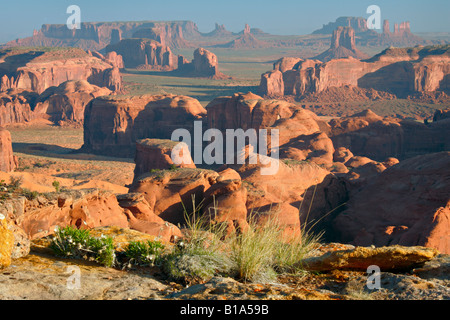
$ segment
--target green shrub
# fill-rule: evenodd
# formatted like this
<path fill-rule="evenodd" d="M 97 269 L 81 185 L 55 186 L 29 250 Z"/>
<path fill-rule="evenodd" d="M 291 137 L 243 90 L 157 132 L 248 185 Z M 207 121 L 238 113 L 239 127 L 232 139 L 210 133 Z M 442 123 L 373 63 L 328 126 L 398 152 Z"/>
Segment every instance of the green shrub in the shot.
<path fill-rule="evenodd" d="M 129 263 L 141 266 L 159 266 L 162 262 L 162 255 L 164 251 L 165 247 L 162 243 L 158 241 L 136 242 L 132 241 L 126 248 L 124 253 Z"/>
<path fill-rule="evenodd" d="M 60 191 L 60 182 L 56 180 L 54 181 L 53 181 L 52 185 L 55 189 L 55 190 L 58 194 Z"/>
<path fill-rule="evenodd" d="M 249 228 L 244 232 L 230 238 L 231 254 L 232 260 L 236 269 L 237 277 L 241 280 L 245 281 L 268 282 L 272 281 L 276 278 L 276 274 L 274 270 L 275 255 L 280 237 L 281 233 L 280 229 L 277 224 L 270 221 L 261 226 L 257 224 L 255 219 L 251 218 L 249 222 Z"/>
<path fill-rule="evenodd" d="M 306 229 L 302 229 L 301 236 L 293 237 L 284 241 L 280 241 L 276 247 L 274 268 L 279 273 L 297 274 L 303 272 L 301 261 L 305 258 L 316 248 L 320 241 L 323 233 L 316 235 Z"/>
<path fill-rule="evenodd" d="M 195 198 L 193 198 L 193 213 L 188 215 L 185 206 L 184 210 L 186 225 L 186 236 L 184 240 L 179 241 L 170 253 L 164 257 L 162 268 L 168 277 L 176 280 L 180 280 L 187 283 L 204 281 L 216 275 L 229 275 L 233 269 L 232 262 L 227 254 L 221 239 L 225 229 L 223 224 L 211 224 L 207 217 L 201 215 L 201 206 L 195 206 Z"/>
<path fill-rule="evenodd" d="M 56 255 L 68 258 L 75 258 L 89 260 L 93 260 L 107 267 L 112 267 L 115 263 L 115 257 L 116 257 L 112 238 L 104 236 L 97 238 L 91 236 L 88 230 L 80 230 L 69 226 L 62 229 L 57 227 L 55 234 L 50 245 L 50 247 Z"/>

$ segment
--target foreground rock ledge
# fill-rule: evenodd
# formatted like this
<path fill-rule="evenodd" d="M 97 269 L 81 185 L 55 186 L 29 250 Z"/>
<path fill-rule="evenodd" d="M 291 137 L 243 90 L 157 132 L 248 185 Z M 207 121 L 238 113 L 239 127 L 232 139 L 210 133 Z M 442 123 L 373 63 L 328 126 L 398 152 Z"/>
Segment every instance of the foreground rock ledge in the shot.
<path fill-rule="evenodd" d="M 349 250 L 330 251 L 320 256 L 308 258 L 302 261 L 302 267 L 307 270 L 312 271 L 329 271 L 338 269 L 341 270 L 361 270 L 365 271 L 368 267 L 373 265 L 377 266 L 383 271 L 407 270 L 431 260 L 440 253 L 434 248 L 394 246 L 391 247 L 383 247 L 379 248 L 371 247 L 359 247 Z"/>

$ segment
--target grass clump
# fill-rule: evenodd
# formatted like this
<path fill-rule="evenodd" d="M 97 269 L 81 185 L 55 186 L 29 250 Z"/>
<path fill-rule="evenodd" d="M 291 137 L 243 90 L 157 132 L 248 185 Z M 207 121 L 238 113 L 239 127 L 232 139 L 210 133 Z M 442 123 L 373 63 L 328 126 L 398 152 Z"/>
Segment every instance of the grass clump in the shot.
<path fill-rule="evenodd" d="M 80 230 L 69 226 L 62 229 L 57 227 L 55 234 L 51 242 L 50 247 L 54 252 L 57 255 L 62 257 L 83 259 L 98 262 L 98 263 L 107 267 L 111 267 L 115 264 L 116 256 L 112 238 L 110 237 L 104 236 L 97 238 L 91 236 L 88 230 Z"/>
<path fill-rule="evenodd" d="M 225 251 L 221 239 L 226 228 L 221 224 L 213 224 L 204 216 L 200 214 L 200 206 L 196 207 L 194 198 L 193 201 L 193 213 L 189 215 L 184 207 L 186 226 L 186 237 L 178 242 L 171 252 L 164 258 L 163 270 L 169 278 L 176 280 L 180 280 L 186 283 L 201 282 L 206 280 L 216 275 L 227 276 L 232 272 L 233 268 L 231 260 Z"/>
<path fill-rule="evenodd" d="M 280 235 L 279 228 L 274 224 L 270 222 L 258 227 L 257 221 L 254 219 L 250 219 L 249 226 L 246 231 L 238 235 L 234 235 L 231 239 L 230 243 L 231 247 L 231 256 L 235 266 L 238 278 L 246 282 L 251 281 L 265 282 L 272 281 L 277 277 L 274 269 L 275 255 L 278 239 Z"/>
<path fill-rule="evenodd" d="M 128 263 L 141 266 L 160 266 L 163 260 L 163 255 L 165 247 L 161 242 L 157 241 L 151 241 L 149 240 L 145 242 L 138 242 L 134 241 L 129 244 L 125 250 L 124 254 L 128 260 Z"/>

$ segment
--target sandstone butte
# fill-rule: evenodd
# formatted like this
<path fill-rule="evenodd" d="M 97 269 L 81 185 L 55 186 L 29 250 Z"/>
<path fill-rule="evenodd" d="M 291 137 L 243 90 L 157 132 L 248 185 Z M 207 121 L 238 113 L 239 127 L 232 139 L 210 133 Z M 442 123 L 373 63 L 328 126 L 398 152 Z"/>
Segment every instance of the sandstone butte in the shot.
<path fill-rule="evenodd" d="M 135 155 L 136 140 L 149 138 L 170 139 L 174 130 L 184 128 L 192 133 L 194 121 L 201 121 L 206 115 L 206 111 L 197 100 L 190 97 L 167 94 L 165 95 L 119 96 L 99 97 L 91 101 L 85 108 L 84 135 L 84 143 L 82 150 L 89 152 L 131 158 Z M 147 125 L 152 122 L 152 126 Z"/>
<path fill-rule="evenodd" d="M 214 79 L 231 79 L 231 77 L 226 75 L 219 71 L 219 65 L 217 56 L 213 53 L 203 48 L 199 48 L 194 51 L 194 58 L 191 62 L 187 62 L 183 56 L 178 56 L 178 69 L 174 73 L 178 75 L 190 77 L 198 77 Z"/>
<path fill-rule="evenodd" d="M 271 43 L 257 39 L 251 32 L 250 26 L 247 23 L 241 35 L 236 39 L 224 44 L 220 44 L 213 46 L 216 47 L 228 48 L 241 49 L 246 49 L 267 48 L 273 46 Z"/>
<path fill-rule="evenodd" d="M 333 32 L 330 49 L 311 59 L 319 60 L 323 62 L 327 62 L 333 59 L 337 59 L 351 57 L 358 59 L 366 59 L 370 57 L 356 48 L 355 36 L 355 32 L 353 28 L 349 27 L 339 27 Z"/>
<path fill-rule="evenodd" d="M 261 95 L 274 96 L 282 96 L 287 95 L 302 96 L 308 93 L 317 93 L 333 87 L 339 87 L 350 86 L 388 92 L 400 97 L 405 97 L 409 94 L 416 92 L 444 91 L 448 89 L 449 83 L 450 64 L 449 45 L 445 46 L 433 46 L 427 47 L 419 46 L 412 48 L 389 48 L 367 60 L 359 60 L 351 57 L 343 59 L 336 59 L 326 62 L 311 59 L 301 60 L 289 70 L 281 71 L 275 67 L 281 64 L 277 62 L 273 71 L 262 74 L 259 91 Z"/>
<path fill-rule="evenodd" d="M 160 70 L 169 71 L 174 69 L 176 64 L 176 59 L 177 59 L 168 46 L 162 44 L 155 40 L 142 38 L 134 38 L 130 39 L 124 39 L 117 43 L 108 45 L 105 49 L 106 53 L 115 52 L 123 57 L 124 66 L 127 68 L 135 68 L 151 70 Z"/>
<path fill-rule="evenodd" d="M 122 79 L 118 68 L 87 53 L 81 49 L 69 48 L 41 49 L 43 48 L 30 49 L 15 48 L 0 50 L 0 91 L 5 91 L 9 89 L 21 89 L 35 92 L 40 94 L 52 86 L 58 86 L 62 83 L 71 80 L 85 80 L 94 85 L 101 87 L 106 87 L 112 91 L 119 92 L 122 90 Z"/>

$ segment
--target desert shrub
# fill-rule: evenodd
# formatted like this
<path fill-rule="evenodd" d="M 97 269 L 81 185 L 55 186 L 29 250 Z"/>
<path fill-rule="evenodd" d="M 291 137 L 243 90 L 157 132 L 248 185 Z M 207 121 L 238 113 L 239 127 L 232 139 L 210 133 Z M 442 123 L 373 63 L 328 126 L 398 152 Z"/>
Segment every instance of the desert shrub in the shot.
<path fill-rule="evenodd" d="M 52 185 L 55 189 L 55 190 L 58 194 L 60 191 L 60 182 L 56 180 L 54 181 L 53 181 Z"/>
<path fill-rule="evenodd" d="M 50 247 L 56 255 L 68 258 L 80 258 L 88 260 L 93 260 L 107 267 L 112 267 L 115 263 L 115 252 L 112 238 L 104 236 L 97 238 L 91 236 L 88 230 L 80 230 L 69 226 L 62 229 L 58 228 L 55 230 L 55 234 L 51 242 Z"/>
<path fill-rule="evenodd" d="M 17 177 L 17 178 L 11 176 L 10 179 L 9 187 L 10 191 L 14 191 L 18 189 L 22 185 L 23 181 L 21 177 Z"/>
<path fill-rule="evenodd" d="M 22 189 L 22 192 L 21 192 L 23 196 L 24 196 L 29 200 L 33 200 L 35 199 L 40 195 L 39 192 L 35 191 L 31 191 L 27 189 Z"/>
<path fill-rule="evenodd" d="M 255 219 L 251 218 L 249 222 L 249 228 L 244 232 L 240 234 L 236 234 L 230 238 L 231 256 L 236 272 L 238 278 L 243 281 L 268 282 L 272 281 L 277 277 L 274 269 L 275 255 L 281 234 L 279 226 L 273 221 L 269 221 L 262 225 L 258 225 Z"/>
<path fill-rule="evenodd" d="M 228 275 L 233 269 L 231 258 L 227 254 L 221 239 L 226 227 L 221 224 L 211 224 L 207 217 L 201 215 L 200 210 L 201 206 L 195 206 L 195 198 L 193 198 L 193 213 L 188 215 L 185 207 L 184 210 L 186 225 L 186 238 L 178 242 L 170 253 L 165 256 L 162 267 L 167 276 L 175 280 L 180 280 L 186 283 L 198 282 L 206 280 L 216 275 Z"/>
<path fill-rule="evenodd" d="M 313 233 L 305 228 L 301 232 L 301 236 L 292 237 L 283 241 L 279 241 L 275 253 L 275 270 L 279 273 L 297 274 L 303 272 L 301 261 L 308 256 L 311 252 L 315 250 L 319 244 L 323 233 L 317 234 Z"/>
<path fill-rule="evenodd" d="M 124 255 L 128 259 L 128 263 L 141 266 L 159 266 L 162 262 L 162 256 L 164 252 L 165 246 L 161 242 L 157 241 L 137 242 L 134 241 L 129 244 L 125 250 Z"/>

